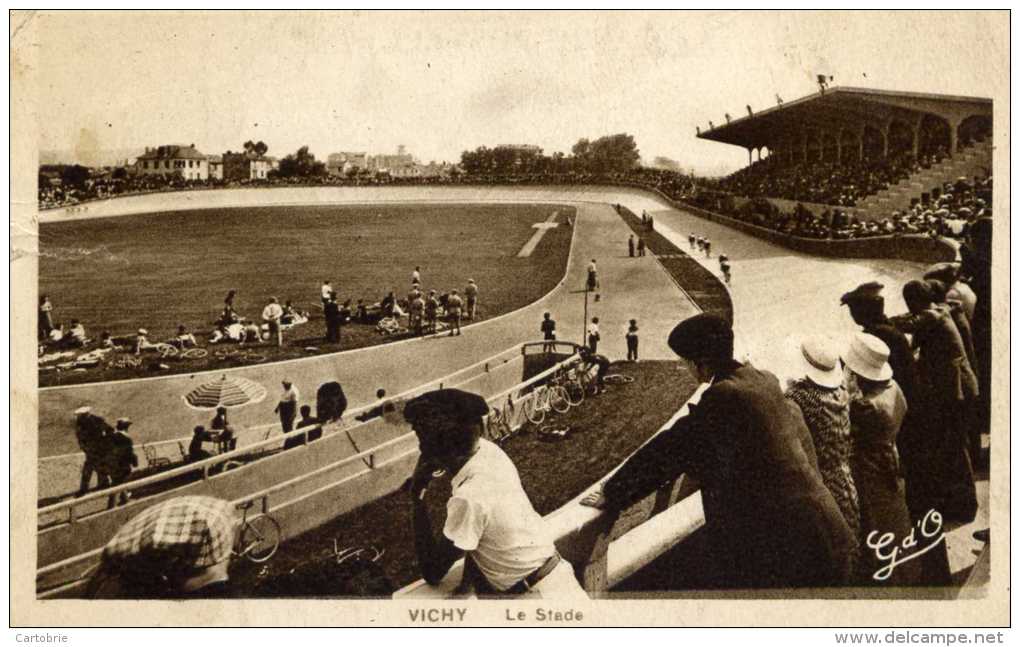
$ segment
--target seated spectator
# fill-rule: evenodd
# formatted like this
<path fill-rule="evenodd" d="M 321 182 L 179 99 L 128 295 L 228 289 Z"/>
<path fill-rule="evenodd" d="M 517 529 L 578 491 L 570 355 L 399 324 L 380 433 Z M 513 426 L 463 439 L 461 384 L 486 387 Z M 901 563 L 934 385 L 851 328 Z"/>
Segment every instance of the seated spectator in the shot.
<path fill-rule="evenodd" d="M 243 329 L 243 333 L 240 342 L 242 345 L 248 343 L 260 343 L 263 341 L 262 332 L 259 326 L 254 321 L 246 319 L 241 319 L 241 325 Z"/>
<path fill-rule="evenodd" d="M 134 343 L 134 347 L 133 350 L 136 355 L 140 355 L 144 351 L 156 348 L 157 344 L 150 342 L 147 337 L 148 332 L 145 328 L 140 328 L 137 333 Z"/>
<path fill-rule="evenodd" d="M 319 419 L 311 415 L 311 407 L 308 405 L 302 405 L 299 410 L 301 417 L 296 426 L 297 429 L 308 428 L 307 432 L 298 433 L 285 439 L 283 449 L 286 450 L 307 444 L 321 438 L 323 432 Z"/>
<path fill-rule="evenodd" d="M 355 417 L 355 419 L 362 422 L 366 422 L 374 418 L 383 416 L 388 413 L 394 410 L 394 405 L 386 400 L 386 389 L 379 388 L 376 393 L 378 404 L 372 408 Z"/>
<path fill-rule="evenodd" d="M 282 314 L 279 319 L 280 324 L 286 326 L 293 325 L 298 316 L 299 316 L 292 304 L 291 300 L 286 300 L 284 305 L 282 308 Z"/>
<path fill-rule="evenodd" d="M 72 319 L 70 326 L 64 338 L 65 345 L 69 347 L 83 347 L 90 341 L 87 337 L 84 326 L 76 319 Z"/>
<path fill-rule="evenodd" d="M 115 350 L 120 350 L 120 347 L 116 343 L 109 331 L 103 331 L 100 337 L 99 344 L 100 348 L 104 349 Z"/>
<path fill-rule="evenodd" d="M 244 327 L 238 320 L 225 326 L 221 325 L 213 331 L 209 341 L 213 344 L 228 342 L 242 342 L 245 334 Z"/>
<path fill-rule="evenodd" d="M 522 486 L 516 467 L 499 447 L 481 436 L 483 418 L 490 411 L 486 401 L 478 395 L 454 389 L 441 389 L 423 394 L 407 403 L 403 415 L 418 437 L 421 453 L 407 489 L 414 508 L 413 527 L 417 557 L 425 580 L 434 586 L 442 580 L 462 554 L 466 561 L 460 592 L 471 590 L 481 595 L 489 594 L 565 600 L 586 598 L 569 563 L 560 557 L 545 526 L 546 522 L 535 510 Z M 429 510 L 424 501 L 426 491 L 438 468 L 452 475 L 452 492 L 446 504 L 447 511 L 442 533 L 436 538 Z"/>
<path fill-rule="evenodd" d="M 237 446 L 237 440 L 233 426 L 228 421 L 228 411 L 226 406 L 219 406 L 213 419 L 210 424 L 210 428 L 214 434 L 216 439 L 218 451 L 222 453 L 234 450 Z"/>
<path fill-rule="evenodd" d="M 49 342 L 58 346 L 61 346 L 65 335 L 63 323 L 57 323 L 50 331 L 48 337 Z"/>
<path fill-rule="evenodd" d="M 183 324 L 178 326 L 177 334 L 173 341 L 174 345 L 183 350 L 184 348 L 197 346 L 197 342 L 193 334 L 188 331 L 186 327 Z"/>
<path fill-rule="evenodd" d="M 212 454 L 203 448 L 204 442 L 215 442 L 217 439 L 215 435 L 207 431 L 204 426 L 199 425 L 194 428 L 192 440 L 190 441 L 188 455 L 188 462 L 197 462 L 212 457 Z"/>

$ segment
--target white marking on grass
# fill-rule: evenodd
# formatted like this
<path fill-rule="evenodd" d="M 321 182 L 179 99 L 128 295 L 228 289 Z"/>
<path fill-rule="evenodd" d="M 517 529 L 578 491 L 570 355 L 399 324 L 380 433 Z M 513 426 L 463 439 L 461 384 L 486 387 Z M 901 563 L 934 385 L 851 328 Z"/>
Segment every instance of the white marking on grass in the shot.
<path fill-rule="evenodd" d="M 559 211 L 553 211 L 547 219 L 543 222 L 532 225 L 536 230 L 532 237 L 524 245 L 519 252 L 517 256 L 519 258 L 529 257 L 537 246 L 548 229 L 555 228 L 559 225 L 555 221 Z"/>

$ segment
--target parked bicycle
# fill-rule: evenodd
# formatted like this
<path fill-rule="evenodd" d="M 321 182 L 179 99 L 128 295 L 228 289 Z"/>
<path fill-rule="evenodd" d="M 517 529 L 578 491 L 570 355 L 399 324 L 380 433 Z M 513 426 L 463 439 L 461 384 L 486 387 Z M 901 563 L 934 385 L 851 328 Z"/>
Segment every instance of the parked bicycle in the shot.
<path fill-rule="evenodd" d="M 234 551 L 235 555 L 246 558 L 253 563 L 262 563 L 272 558 L 279 548 L 281 536 L 281 528 L 279 522 L 267 513 L 249 520 L 248 512 L 254 505 L 254 501 L 247 501 L 237 507 L 243 511 L 242 521 L 237 544 Z"/>

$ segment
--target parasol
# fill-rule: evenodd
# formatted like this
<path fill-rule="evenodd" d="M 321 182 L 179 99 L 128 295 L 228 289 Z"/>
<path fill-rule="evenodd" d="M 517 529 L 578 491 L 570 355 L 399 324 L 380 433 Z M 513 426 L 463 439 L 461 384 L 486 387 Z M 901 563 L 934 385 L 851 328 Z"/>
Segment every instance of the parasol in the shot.
<path fill-rule="evenodd" d="M 261 402 L 267 395 L 266 389 L 261 385 L 253 381 L 240 377 L 224 375 L 211 381 L 198 386 L 183 397 L 187 405 L 192 408 L 202 410 L 210 410 L 221 406 L 229 408 L 236 408 L 255 403 Z"/>

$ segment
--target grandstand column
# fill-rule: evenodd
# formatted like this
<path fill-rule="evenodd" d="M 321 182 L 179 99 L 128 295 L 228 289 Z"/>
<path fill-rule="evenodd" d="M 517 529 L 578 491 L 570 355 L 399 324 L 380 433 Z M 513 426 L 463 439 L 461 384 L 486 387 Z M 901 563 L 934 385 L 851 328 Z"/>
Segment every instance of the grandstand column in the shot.
<path fill-rule="evenodd" d="M 841 165 L 842 161 L 842 129 L 837 129 L 835 134 L 836 150 L 836 163 Z"/>
<path fill-rule="evenodd" d="M 858 163 L 863 162 L 864 158 L 864 142 L 866 126 L 862 124 L 859 129 L 857 134 L 858 144 Z"/>
<path fill-rule="evenodd" d="M 879 129 L 882 137 L 882 157 L 884 158 L 888 157 L 889 147 L 889 132 L 891 127 L 892 121 L 891 119 L 885 121 L 881 128 Z"/>
<path fill-rule="evenodd" d="M 950 156 L 955 156 L 958 144 L 958 129 L 962 123 L 962 119 L 958 118 L 948 118 L 947 122 L 949 126 L 949 138 L 950 142 L 949 151 Z"/>
<path fill-rule="evenodd" d="M 922 113 L 918 117 L 915 123 L 911 126 L 912 138 L 912 154 L 914 159 L 916 160 L 918 156 L 919 146 L 919 137 L 921 124 L 924 116 Z"/>
<path fill-rule="evenodd" d="M 749 147 L 747 148 L 748 154 L 748 166 L 751 166 L 753 162 L 752 155 L 752 153 L 753 149 Z"/>

